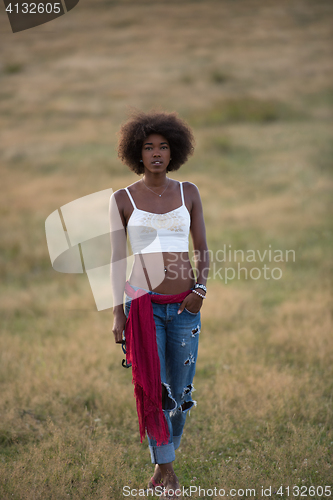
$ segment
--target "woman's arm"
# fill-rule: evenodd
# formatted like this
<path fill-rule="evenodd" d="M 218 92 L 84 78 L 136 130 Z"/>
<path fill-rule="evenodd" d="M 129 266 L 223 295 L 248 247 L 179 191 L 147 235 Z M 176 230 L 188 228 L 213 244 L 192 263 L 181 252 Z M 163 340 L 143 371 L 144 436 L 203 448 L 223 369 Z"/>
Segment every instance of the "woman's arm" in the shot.
<path fill-rule="evenodd" d="M 125 282 L 126 280 L 126 264 L 127 252 L 126 223 L 123 212 L 121 200 L 122 196 L 121 190 L 112 194 L 110 201 L 111 255 L 111 282 L 113 297 L 113 311 L 114 319 L 112 331 L 113 331 L 116 343 L 122 343 L 122 333 L 124 329 L 126 321 L 126 317 L 123 306 Z"/>
<path fill-rule="evenodd" d="M 201 284 L 206 285 L 209 269 L 209 255 L 206 237 L 206 231 L 201 200 L 198 188 L 193 184 L 191 184 L 191 190 L 193 198 L 191 217 L 191 225 L 190 229 L 193 243 L 195 267 L 196 271 L 196 281 Z"/>
<path fill-rule="evenodd" d="M 198 188 L 193 183 L 185 182 L 187 199 L 190 199 L 192 203 L 191 216 L 191 224 L 190 228 L 193 244 L 194 256 L 196 275 L 196 282 L 205 285 L 208 279 L 209 265 L 209 255 L 206 237 L 206 232 L 204 220 L 202 204 Z M 202 305 L 204 299 L 195 293 L 191 293 L 186 297 L 181 305 L 179 310 L 182 311 L 185 307 L 192 312 L 198 312 Z M 205 296 L 206 294 L 204 290 L 198 289 L 199 293 Z"/>

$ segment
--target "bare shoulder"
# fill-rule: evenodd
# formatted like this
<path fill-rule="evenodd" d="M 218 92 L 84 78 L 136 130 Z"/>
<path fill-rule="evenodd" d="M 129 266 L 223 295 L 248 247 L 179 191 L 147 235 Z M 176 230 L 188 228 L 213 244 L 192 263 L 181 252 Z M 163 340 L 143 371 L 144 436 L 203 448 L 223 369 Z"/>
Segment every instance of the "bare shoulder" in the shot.
<path fill-rule="evenodd" d="M 183 186 L 184 194 L 188 200 L 193 202 L 193 203 L 200 200 L 200 195 L 198 187 L 193 183 L 188 181 L 182 182 Z"/>
<path fill-rule="evenodd" d="M 126 188 L 122 188 L 113 193 L 111 197 L 115 200 L 119 208 L 124 207 L 128 206 L 126 205 L 131 205 L 129 197 Z M 136 183 L 129 185 L 127 188 L 131 188 L 133 193 L 133 187 L 135 191 L 135 185 Z"/>
<path fill-rule="evenodd" d="M 135 193 L 137 183 L 135 183 L 130 185 L 126 188 L 122 188 L 114 192 L 111 197 L 110 205 L 110 209 L 112 212 L 112 207 L 115 208 L 117 207 L 117 211 L 119 212 L 122 219 L 124 225 L 126 226 L 128 220 L 133 210 L 133 206 L 130 198 L 128 193 L 126 189 L 130 188 L 131 194 Z"/>
<path fill-rule="evenodd" d="M 191 192 L 195 193 L 194 192 L 198 193 L 199 191 L 197 186 L 193 183 L 188 181 L 185 181 L 181 184 L 183 184 L 183 188 L 187 190 L 186 191 L 190 193 Z"/>
<path fill-rule="evenodd" d="M 128 196 L 126 191 L 125 188 L 122 188 L 114 192 L 113 193 L 111 197 L 116 201 L 118 205 L 125 201 Z"/>

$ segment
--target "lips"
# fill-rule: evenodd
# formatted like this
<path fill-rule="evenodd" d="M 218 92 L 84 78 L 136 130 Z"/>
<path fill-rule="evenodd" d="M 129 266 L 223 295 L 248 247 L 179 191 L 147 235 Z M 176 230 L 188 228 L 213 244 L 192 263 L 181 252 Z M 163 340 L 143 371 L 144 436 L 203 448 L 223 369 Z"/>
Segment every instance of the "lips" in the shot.
<path fill-rule="evenodd" d="M 163 164 L 162 163 L 162 161 L 156 160 L 157 161 L 153 161 L 152 164 L 157 165 Z"/>

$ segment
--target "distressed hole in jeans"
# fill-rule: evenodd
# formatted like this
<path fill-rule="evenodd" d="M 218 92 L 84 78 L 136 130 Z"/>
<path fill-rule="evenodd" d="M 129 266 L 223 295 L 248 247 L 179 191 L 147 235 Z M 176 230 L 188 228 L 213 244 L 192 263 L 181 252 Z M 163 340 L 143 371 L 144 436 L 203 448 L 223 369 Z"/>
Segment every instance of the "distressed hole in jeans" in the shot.
<path fill-rule="evenodd" d="M 188 401 L 186 401 L 183 403 L 176 409 L 171 412 L 170 411 L 170 416 L 174 416 L 178 413 L 189 411 L 189 414 L 192 408 L 197 405 L 197 402 L 192 400 Z"/>
<path fill-rule="evenodd" d="M 195 359 L 192 353 L 190 353 L 189 358 L 188 357 L 186 361 L 185 359 L 184 365 L 188 366 L 192 364 L 193 363 L 195 363 Z"/>
<path fill-rule="evenodd" d="M 177 406 L 176 400 L 172 397 L 171 390 L 169 384 L 162 382 L 162 406 L 163 410 L 167 410 L 170 411 L 174 410 Z"/>
<path fill-rule="evenodd" d="M 191 332 L 192 337 L 194 337 L 200 333 L 200 325 L 196 325 L 198 326 L 196 328 L 192 329 L 192 334 Z"/>
<path fill-rule="evenodd" d="M 195 389 L 193 385 L 194 384 L 190 384 L 186 386 L 185 386 L 182 393 L 181 399 L 184 399 L 185 396 L 193 391 L 195 391 Z"/>
<path fill-rule="evenodd" d="M 194 402 L 192 401 L 188 401 L 190 402 L 186 402 L 181 405 L 181 408 L 183 412 L 192 408 L 194 404 Z"/>

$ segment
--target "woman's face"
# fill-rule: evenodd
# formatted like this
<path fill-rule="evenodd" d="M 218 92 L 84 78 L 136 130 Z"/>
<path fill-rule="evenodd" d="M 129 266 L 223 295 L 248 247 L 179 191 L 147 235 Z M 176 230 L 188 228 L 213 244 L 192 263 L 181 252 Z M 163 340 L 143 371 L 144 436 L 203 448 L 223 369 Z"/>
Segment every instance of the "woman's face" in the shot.
<path fill-rule="evenodd" d="M 170 160 L 170 147 L 167 139 L 163 136 L 159 134 L 153 134 L 149 135 L 143 142 L 142 149 L 142 159 L 144 167 L 148 170 L 153 173 L 158 173 L 162 172 L 166 170 L 169 164 Z"/>

